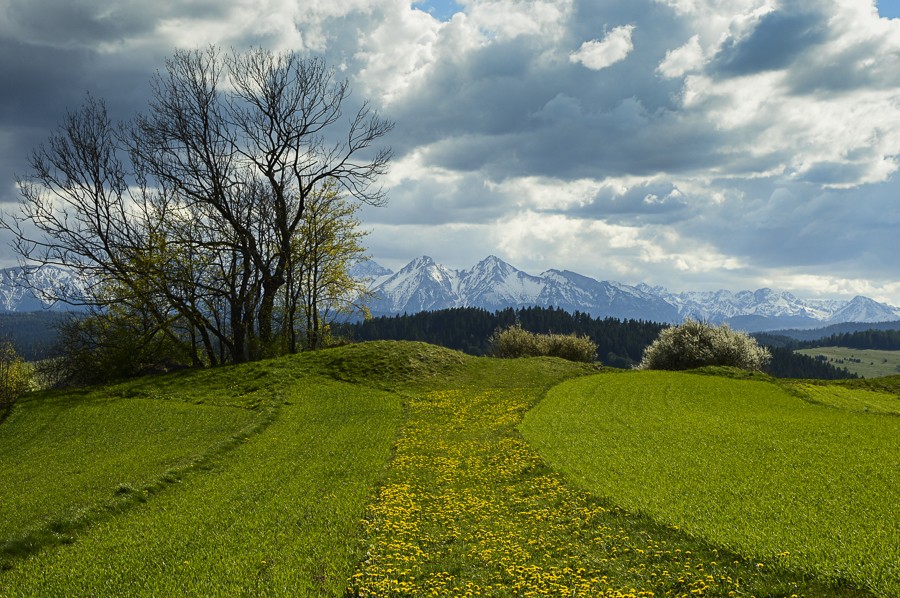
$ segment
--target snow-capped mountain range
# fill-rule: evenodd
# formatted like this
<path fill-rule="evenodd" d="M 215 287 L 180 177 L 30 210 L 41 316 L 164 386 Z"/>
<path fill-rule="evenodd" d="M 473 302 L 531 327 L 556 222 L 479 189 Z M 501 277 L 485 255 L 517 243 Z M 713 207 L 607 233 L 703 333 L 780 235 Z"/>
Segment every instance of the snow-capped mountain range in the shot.
<path fill-rule="evenodd" d="M 873 322 L 900 321 L 900 309 L 860 296 L 847 300 L 801 299 L 790 293 L 763 289 L 753 291 L 671 292 L 662 287 L 643 284 L 633 286 L 611 281 L 601 281 L 566 270 L 550 269 L 538 275 L 527 274 L 494 256 L 489 256 L 470 269 L 452 270 L 423 255 L 394 272 L 372 261 L 358 263 L 351 272 L 358 278 L 366 280 L 376 297 L 368 304 L 374 315 L 390 315 L 459 307 L 477 307 L 490 311 L 531 306 L 558 307 L 571 312 L 578 311 L 595 316 L 677 323 L 688 317 L 716 323 L 726 322 L 740 330 L 761 331 L 794 328 L 817 328 L 845 322 Z M 40 268 L 0 268 L 0 312 L 25 312 L 49 309 L 73 309 L 69 306 L 52 303 L 53 290 L 63 288 L 78 296 L 87 285 L 68 270 L 47 266 Z"/>
<path fill-rule="evenodd" d="M 490 256 L 469 269 L 453 270 L 424 255 L 395 272 L 372 262 L 359 263 L 353 274 L 367 280 L 376 297 L 369 306 L 374 315 L 388 315 L 462 307 L 477 307 L 492 311 L 508 307 L 551 306 L 570 311 L 580 311 L 595 316 L 677 323 L 688 317 L 718 323 L 727 322 L 735 328 L 751 331 L 772 330 L 786 328 L 815 328 L 845 322 L 876 322 L 900 320 L 900 309 L 860 296 L 847 300 L 810 300 L 798 298 L 791 293 L 762 289 L 756 291 L 670 292 L 664 288 L 642 284 L 631 286 L 616 282 L 596 280 L 570 271 L 551 269 L 535 276 L 519 270 L 495 256 Z"/>
<path fill-rule="evenodd" d="M 73 309 L 69 305 L 56 302 L 53 297 L 66 296 L 85 296 L 86 283 L 70 271 L 62 268 L 50 266 L 24 268 L 18 267 L 0 269 L 0 312 L 30 312 L 44 310 L 60 310 Z"/>

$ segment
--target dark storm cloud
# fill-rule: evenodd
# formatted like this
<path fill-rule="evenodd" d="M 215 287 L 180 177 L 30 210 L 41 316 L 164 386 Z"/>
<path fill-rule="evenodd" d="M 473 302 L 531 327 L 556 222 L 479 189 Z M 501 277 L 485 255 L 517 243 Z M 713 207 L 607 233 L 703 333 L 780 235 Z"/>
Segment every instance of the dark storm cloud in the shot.
<path fill-rule="evenodd" d="M 139 60 L 137 66 L 108 56 L 98 55 L 86 49 L 62 49 L 21 43 L 9 40 L 0 40 L 0 77 L 4 90 L 0 97 L 0 127 L 11 140 L 0 145 L 0 178 L 4 183 L 4 188 L 0 189 L 0 202 L 9 201 L 15 198 L 9 192 L 15 176 L 25 174 L 28 156 L 33 148 L 47 139 L 69 110 L 77 110 L 88 93 L 105 100 L 114 120 L 125 120 L 131 118 L 137 110 L 145 109 L 150 73 Z"/>
<path fill-rule="evenodd" d="M 565 210 L 565 213 L 573 217 L 595 220 L 602 219 L 613 224 L 632 226 L 642 226 L 648 224 L 674 224 L 695 215 L 694 211 L 690 209 L 689 198 L 669 182 L 652 182 L 631 187 L 622 193 L 613 193 L 610 189 L 605 189 L 596 194 L 590 202 Z"/>
<path fill-rule="evenodd" d="M 825 16 L 816 11 L 802 12 L 790 12 L 774 11 L 762 17 L 749 36 L 742 39 L 733 39 L 721 49 L 715 59 L 713 67 L 716 72 L 729 76 L 743 76 L 768 71 L 786 68 L 804 54 L 811 51 L 828 38 L 824 22 Z"/>
<path fill-rule="evenodd" d="M 896 248 L 896 232 L 900 222 L 900 212 L 893 210 L 884 211 L 896 186 L 887 183 L 869 187 L 865 189 L 818 191 L 816 186 L 805 183 L 795 183 L 778 186 L 773 192 L 770 185 L 757 181 L 740 184 L 743 200 L 705 206 L 695 219 L 686 220 L 682 229 L 693 237 L 712 243 L 727 254 L 741 257 L 763 268 L 822 267 L 830 274 L 851 277 L 873 272 L 900 279 L 900 265 L 890 247 Z"/>
<path fill-rule="evenodd" d="M 586 177 L 601 178 L 628 174 L 647 176 L 662 172 L 677 173 L 695 171 L 700 163 L 705 169 L 721 164 L 729 158 L 720 154 L 718 148 L 722 141 L 721 135 L 714 130 L 680 118 L 676 113 L 664 112 L 650 115 L 635 98 L 626 98 L 606 112 L 587 113 L 575 100 L 556 97 L 523 120 L 517 131 L 501 135 L 470 134 L 447 138 L 430 146 L 428 156 L 433 162 L 447 168 L 458 170 L 481 170 L 490 177 L 543 175 L 570 179 Z"/>
<path fill-rule="evenodd" d="M 516 198 L 499 196 L 490 192 L 486 187 L 483 178 L 464 174 L 448 179 L 425 177 L 391 192 L 389 209 L 365 208 L 365 221 L 369 223 L 382 223 L 406 225 L 440 225 L 449 223 L 462 224 L 476 224 L 498 220 L 515 207 Z"/>
<path fill-rule="evenodd" d="M 95 49 L 99 44 L 118 42 L 152 32 L 161 20 L 173 18 L 188 20 L 195 19 L 215 21 L 224 18 L 232 7 L 231 3 L 214 0 L 193 0 L 186 2 L 174 2 L 163 0 L 152 2 L 134 1 L 118 2 L 78 0 L 8 0 L 5 20 L 15 28 L 13 33 L 18 39 L 27 40 L 37 45 L 46 45 L 63 48 L 81 47 Z"/>
<path fill-rule="evenodd" d="M 20 42 L 0 39 L 0 79 L 3 83 L 3 92 L 0 96 L 0 117 L 5 122 L 26 122 L 35 124 L 55 120 L 52 115 L 65 107 L 72 91 L 82 89 L 86 83 L 88 52 L 82 51 L 61 50 L 53 48 L 26 45 Z"/>
<path fill-rule="evenodd" d="M 681 119 L 675 111 L 681 82 L 658 77 L 646 65 L 654 67 L 684 35 L 682 28 L 673 25 L 664 9 L 654 2 L 629 3 L 627 8 L 579 10 L 571 18 L 572 32 L 551 48 L 541 38 L 528 36 L 496 41 L 462 57 L 439 61 L 422 84 L 390 108 L 398 123 L 394 147 L 401 151 L 433 142 L 427 153 L 432 163 L 455 170 L 483 170 L 487 176 L 545 175 L 565 178 L 614 176 L 625 173 L 675 172 L 717 162 L 715 147 L 719 140 L 715 132 Z M 583 42 L 604 35 L 604 29 L 620 26 L 641 15 L 644 20 L 633 36 L 635 49 L 627 59 L 598 72 L 568 61 L 568 53 L 578 48 Z M 546 59 L 546 51 L 557 50 L 555 59 Z"/>

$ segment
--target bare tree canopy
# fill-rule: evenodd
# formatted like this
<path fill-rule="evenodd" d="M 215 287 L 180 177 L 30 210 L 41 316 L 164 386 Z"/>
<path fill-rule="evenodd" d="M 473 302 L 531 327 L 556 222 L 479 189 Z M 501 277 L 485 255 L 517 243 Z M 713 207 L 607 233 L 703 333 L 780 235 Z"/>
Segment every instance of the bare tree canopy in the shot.
<path fill-rule="evenodd" d="M 259 49 L 227 53 L 211 48 L 176 52 L 152 79 L 152 93 L 146 112 L 123 124 L 114 125 L 103 101 L 89 96 L 80 109 L 69 113 L 47 142 L 32 152 L 29 175 L 20 178 L 20 212 L 2 215 L 0 226 L 13 232 L 15 249 L 27 265 L 50 264 L 72 269 L 91 281 L 91 292 L 81 297 L 62 293 L 59 299 L 106 308 L 115 305 L 129 313 L 139 313 L 144 334 L 162 335 L 187 343 L 193 362 L 244 361 L 262 354 L 286 330 L 277 312 L 294 258 L 298 235 L 308 234 L 304 221 L 308 204 L 326 188 L 352 202 L 382 205 L 386 199 L 377 179 L 387 171 L 392 151 L 376 145 L 393 127 L 365 102 L 348 115 L 350 88 L 321 59 Z"/>

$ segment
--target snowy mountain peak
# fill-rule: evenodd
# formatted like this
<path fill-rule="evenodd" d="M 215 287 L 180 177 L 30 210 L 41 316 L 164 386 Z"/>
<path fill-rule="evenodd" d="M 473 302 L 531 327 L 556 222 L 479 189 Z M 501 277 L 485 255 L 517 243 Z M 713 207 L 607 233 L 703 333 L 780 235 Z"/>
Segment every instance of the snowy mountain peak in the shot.
<path fill-rule="evenodd" d="M 830 323 L 857 322 L 875 322 L 888 321 L 900 318 L 900 310 L 875 301 L 869 298 L 861 296 L 856 296 L 833 314 L 830 319 Z"/>
<path fill-rule="evenodd" d="M 593 316 L 680 323 L 686 316 L 715 323 L 728 322 L 735 328 L 751 331 L 773 330 L 783 328 L 816 328 L 844 322 L 880 322 L 900 320 L 900 309 L 859 295 L 851 300 L 823 299 L 803 300 L 790 293 L 766 288 L 733 292 L 727 290 L 673 293 L 662 287 L 642 283 L 636 286 L 609 281 L 601 281 L 567 270 L 549 269 L 537 276 L 519 270 L 493 254 L 466 271 L 449 269 L 428 256 L 417 257 L 396 273 L 370 260 L 353 265 L 351 274 L 366 283 L 376 296 L 369 308 L 378 316 L 461 307 L 477 307 L 492 311 L 512 307 L 539 306 L 560 308 L 570 312 L 579 311 Z M 52 304 L 52 298 L 63 294 L 69 297 L 84 297 L 89 286 L 72 272 L 59 268 L 0 268 L 0 311 L 33 311 L 50 308 L 69 309 L 65 304 Z"/>
<path fill-rule="evenodd" d="M 431 257 L 427 256 L 423 256 L 416 258 L 410 262 L 399 271 L 404 272 L 412 271 L 424 268 L 428 268 L 436 265 L 436 263 Z"/>
<path fill-rule="evenodd" d="M 43 266 L 41 267 L 17 267 L 0 269 L 0 311 L 15 311 L 24 312 L 51 309 L 61 310 L 72 309 L 70 305 L 56 301 L 62 296 L 74 302 L 84 299 L 88 294 L 86 290 L 89 286 L 85 281 L 71 271 L 55 266 Z"/>
<path fill-rule="evenodd" d="M 449 270 L 427 257 L 417 258 L 373 287 L 377 299 L 370 307 L 374 314 L 387 314 L 458 307 L 478 307 L 491 311 L 509 307 L 538 306 L 554 306 L 570 311 L 579 311 L 597 316 L 652 319 L 659 321 L 674 321 L 678 319 L 678 311 L 662 300 L 625 285 L 603 282 L 569 271 L 549 270 L 537 277 L 517 269 L 496 256 L 489 256 L 468 270 Z"/>
<path fill-rule="evenodd" d="M 489 255 L 478 263 L 475 268 L 481 267 L 484 268 L 496 268 L 511 267 L 508 263 L 494 255 Z"/>
<path fill-rule="evenodd" d="M 499 258 L 492 255 L 479 262 L 466 273 L 470 276 L 481 276 L 479 277 L 492 276 L 501 278 L 519 271 L 512 266 Z"/>
<path fill-rule="evenodd" d="M 790 293 L 767 288 L 734 292 L 727 290 L 673 293 L 663 287 L 644 284 L 632 286 L 616 282 L 601 281 L 567 270 L 549 269 L 537 276 L 519 270 L 492 254 L 466 270 L 450 270 L 426 255 L 412 261 L 396 273 L 376 281 L 372 288 L 378 298 L 370 306 L 374 314 L 390 314 L 460 307 L 479 307 L 490 311 L 511 307 L 533 306 L 558 307 L 571 312 L 578 311 L 597 317 L 631 318 L 664 322 L 679 322 L 687 317 L 718 323 L 729 322 L 733 327 L 748 330 L 768 330 L 787 327 L 818 327 L 845 321 L 866 322 L 900 320 L 900 310 L 861 296 L 850 301 L 832 300 L 803 300 Z"/>
<path fill-rule="evenodd" d="M 353 265 L 350 270 L 350 275 L 359 280 L 373 280 L 393 274 L 393 271 L 371 260 L 363 260 Z"/>

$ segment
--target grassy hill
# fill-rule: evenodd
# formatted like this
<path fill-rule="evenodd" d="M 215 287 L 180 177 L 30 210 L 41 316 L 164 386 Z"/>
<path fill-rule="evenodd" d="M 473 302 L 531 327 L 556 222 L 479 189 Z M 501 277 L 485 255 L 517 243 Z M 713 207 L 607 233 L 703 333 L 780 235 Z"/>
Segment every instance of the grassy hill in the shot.
<path fill-rule="evenodd" d="M 599 489 L 585 484 L 565 463 L 535 451 L 518 430 L 530 409 L 564 422 L 572 413 L 557 409 L 557 394 L 579 384 L 606 386 L 607 380 L 633 380 L 615 395 L 629 397 L 651 381 L 632 374 L 596 374 L 591 367 L 553 359 L 499 360 L 473 357 L 421 343 L 374 342 L 221 369 L 185 372 L 83 391 L 32 395 L 20 403 L 0 430 L 0 596 L 127 596 L 261 595 L 284 596 L 526 596 L 837 596 L 894 595 L 900 575 L 882 559 L 891 552 L 875 541 L 850 567 L 821 566 L 682 525 L 675 508 L 653 512 L 629 500 L 623 480 Z M 893 410 L 888 389 L 811 384 L 779 399 L 818 409 L 839 388 L 831 411 L 853 418 L 873 418 L 867 407 Z M 707 384 L 694 395 L 732 383 L 738 395 L 765 383 L 677 374 Z M 850 475 L 835 482 L 835 495 L 857 492 L 859 480 Z M 872 458 L 896 459 L 896 448 L 870 443 Z M 590 421 L 603 402 L 592 398 L 574 419 Z M 592 450 L 609 451 L 599 437 L 586 431 L 580 437 Z M 878 511 L 888 532 L 898 529 L 896 515 Z M 530 415 L 524 429 L 542 452 L 547 442 L 534 440 L 535 420 Z M 849 510 L 847 516 L 862 527 L 871 512 Z M 638 426 L 632 418 L 616 415 L 606 425 Z M 891 504 L 897 503 L 890 480 L 878 486 Z M 630 468 L 638 469 L 654 459 L 633 453 Z M 806 513 L 809 507 L 791 502 L 784 512 Z M 642 491 L 652 495 L 666 489 L 649 483 Z M 587 459 L 601 473 L 603 460 Z M 724 502 L 727 497 L 710 495 L 707 502 Z M 689 443 L 704 458 L 704 445 Z M 582 429 L 576 420 L 562 427 Z"/>
<path fill-rule="evenodd" d="M 675 525 L 689 533 L 761 558 L 764 564 L 778 563 L 818 575 L 841 577 L 885 596 L 900 596 L 900 527 L 895 507 L 900 499 L 900 448 L 900 377 L 882 380 L 880 385 L 787 383 L 672 372 L 635 372 L 600 375 L 569 382 L 554 388 L 544 402 L 527 416 L 522 431 L 547 459 L 580 487 L 623 507 Z"/>

